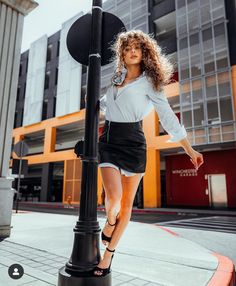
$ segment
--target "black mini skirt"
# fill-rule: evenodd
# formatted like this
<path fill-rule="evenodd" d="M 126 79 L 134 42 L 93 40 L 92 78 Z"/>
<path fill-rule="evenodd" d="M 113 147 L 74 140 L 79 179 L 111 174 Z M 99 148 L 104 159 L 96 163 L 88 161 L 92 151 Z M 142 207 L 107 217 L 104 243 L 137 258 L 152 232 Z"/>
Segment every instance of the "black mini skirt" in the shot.
<path fill-rule="evenodd" d="M 130 172 L 139 173 L 144 173 L 146 168 L 146 141 L 142 127 L 142 121 L 136 122 L 118 122 L 110 121 L 106 120 L 98 143 L 98 163 L 110 163 L 114 164 L 120 168 Z"/>

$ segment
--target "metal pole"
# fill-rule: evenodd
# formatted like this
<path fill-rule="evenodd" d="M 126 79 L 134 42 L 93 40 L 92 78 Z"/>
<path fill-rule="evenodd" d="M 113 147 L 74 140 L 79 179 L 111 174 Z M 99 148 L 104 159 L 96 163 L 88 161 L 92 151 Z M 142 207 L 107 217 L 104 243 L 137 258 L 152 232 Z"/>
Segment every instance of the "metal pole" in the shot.
<path fill-rule="evenodd" d="M 106 277 L 93 277 L 91 270 L 99 263 L 100 259 L 99 240 L 100 228 L 97 219 L 97 168 L 98 160 L 97 155 L 98 143 L 99 103 L 101 80 L 101 51 L 102 29 L 102 0 L 93 0 L 92 13 L 92 21 L 90 45 L 87 85 L 87 104 L 85 120 L 85 134 L 84 147 L 82 161 L 82 171 L 81 192 L 79 218 L 74 229 L 75 236 L 72 254 L 69 261 L 64 268 L 59 271 L 59 286 L 88 286 L 111 286 L 111 276 L 110 272 Z"/>
<path fill-rule="evenodd" d="M 17 185 L 17 189 L 16 202 L 16 213 L 18 213 L 19 196 L 20 188 L 21 171 L 22 167 L 22 161 L 23 145 L 23 141 L 21 141 L 20 144 L 20 155 L 19 170 Z"/>

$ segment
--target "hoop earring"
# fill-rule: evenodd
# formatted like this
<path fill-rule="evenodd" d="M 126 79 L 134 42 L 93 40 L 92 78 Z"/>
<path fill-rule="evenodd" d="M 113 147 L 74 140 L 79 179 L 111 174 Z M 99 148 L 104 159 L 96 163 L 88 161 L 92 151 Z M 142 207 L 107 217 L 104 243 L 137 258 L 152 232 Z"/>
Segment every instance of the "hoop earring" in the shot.
<path fill-rule="evenodd" d="M 114 75 L 113 75 L 111 80 L 113 84 L 117 85 L 121 85 L 123 81 L 122 74 L 122 72 L 120 71 L 116 72 L 115 71 Z"/>

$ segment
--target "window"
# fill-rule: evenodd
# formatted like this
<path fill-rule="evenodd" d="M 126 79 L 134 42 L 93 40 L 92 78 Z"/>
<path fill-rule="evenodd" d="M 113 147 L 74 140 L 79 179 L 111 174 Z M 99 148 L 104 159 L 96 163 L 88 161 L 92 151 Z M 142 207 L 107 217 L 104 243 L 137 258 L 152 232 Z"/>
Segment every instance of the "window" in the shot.
<path fill-rule="evenodd" d="M 55 73 L 55 85 L 59 84 L 58 83 L 58 68 L 56 68 Z"/>
<path fill-rule="evenodd" d="M 211 102 L 207 102 L 207 108 L 208 118 L 208 122 L 209 124 L 213 124 L 220 123 L 220 119 L 219 114 L 217 101 L 209 101 Z"/>
<path fill-rule="evenodd" d="M 45 81 L 44 86 L 44 90 L 49 89 L 49 84 L 50 76 L 50 72 L 47 72 L 45 75 Z"/>
<path fill-rule="evenodd" d="M 48 44 L 47 51 L 47 55 L 46 60 L 47 62 L 51 61 L 52 55 L 52 44 L 50 44 L 49 46 Z"/>
<path fill-rule="evenodd" d="M 60 41 L 58 41 L 57 44 L 57 57 L 59 57 L 60 47 Z"/>
<path fill-rule="evenodd" d="M 21 86 L 18 86 L 17 91 L 17 96 L 16 101 L 19 101 L 20 96 Z"/>
<path fill-rule="evenodd" d="M 19 72 L 19 76 L 23 75 L 22 74 L 22 68 L 23 64 L 24 63 L 20 62 Z"/>
<path fill-rule="evenodd" d="M 229 96 L 231 95 L 230 79 L 229 76 L 230 76 L 228 70 L 227 72 L 219 73 L 218 76 L 218 81 L 219 95 L 220 97 Z"/>
<path fill-rule="evenodd" d="M 194 104 L 193 107 L 194 122 L 194 126 L 200 126 L 204 125 L 204 112 L 203 103 L 198 103 L 200 104 Z"/>
<path fill-rule="evenodd" d="M 43 120 L 47 119 L 47 114 L 48 100 L 46 99 L 45 98 L 43 102 L 42 113 L 42 120 Z"/>
<path fill-rule="evenodd" d="M 192 88 L 193 98 L 193 102 L 202 102 L 203 100 L 203 94 L 202 83 L 201 79 L 197 79 L 192 82 Z"/>
<path fill-rule="evenodd" d="M 183 114 L 183 123 L 185 127 L 192 127 L 192 114 L 191 109 L 189 106 L 189 110 L 183 111 L 182 116 Z"/>
<path fill-rule="evenodd" d="M 212 75 L 214 76 L 210 76 L 206 77 L 206 97 L 209 98 L 215 98 L 217 97 L 216 80 L 216 75 Z"/>
<path fill-rule="evenodd" d="M 221 121 L 229 121 L 233 120 L 232 103 L 231 97 L 229 98 L 221 98 L 220 101 L 220 109 L 221 117 Z"/>

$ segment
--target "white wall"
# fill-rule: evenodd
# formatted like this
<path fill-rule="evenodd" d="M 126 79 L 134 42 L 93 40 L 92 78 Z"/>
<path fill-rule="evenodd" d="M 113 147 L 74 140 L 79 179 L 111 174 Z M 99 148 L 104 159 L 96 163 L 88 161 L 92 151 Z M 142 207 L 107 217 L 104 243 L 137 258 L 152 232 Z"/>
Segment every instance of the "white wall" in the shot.
<path fill-rule="evenodd" d="M 31 44 L 29 52 L 28 70 L 27 75 L 25 100 L 24 107 L 23 126 L 35 123 L 40 122 L 42 118 L 42 110 L 44 90 L 45 71 L 46 67 L 47 43 L 47 37 L 48 36 L 44 35 L 36 41 Z"/>
<path fill-rule="evenodd" d="M 76 19 L 82 16 L 82 12 L 76 16 L 66 22 L 62 24 L 60 43 L 59 59 L 58 80 L 57 93 L 56 108 L 56 112 L 55 116 L 60 116 L 75 112 L 80 110 L 81 92 L 81 83 L 82 69 L 82 65 L 76 62 L 71 56 L 68 51 L 66 44 L 66 39 L 69 29 L 73 23 Z"/>

